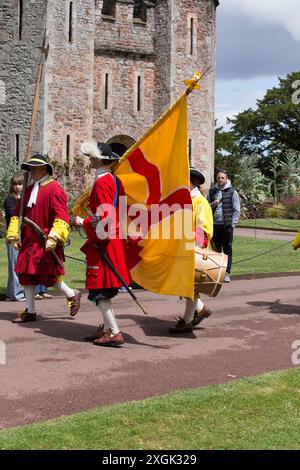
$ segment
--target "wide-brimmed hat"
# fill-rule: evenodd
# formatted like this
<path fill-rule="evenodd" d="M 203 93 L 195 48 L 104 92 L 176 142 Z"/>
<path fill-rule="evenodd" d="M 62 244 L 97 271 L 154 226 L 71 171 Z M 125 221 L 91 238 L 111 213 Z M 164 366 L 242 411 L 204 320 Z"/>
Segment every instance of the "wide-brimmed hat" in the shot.
<path fill-rule="evenodd" d="M 113 152 L 110 145 L 106 143 L 98 142 L 96 140 L 92 139 L 82 143 L 80 150 L 84 155 L 95 158 L 101 160 L 103 160 L 116 161 L 120 159 L 120 156 Z"/>
<path fill-rule="evenodd" d="M 190 178 L 196 179 L 198 181 L 199 185 L 199 186 L 205 183 L 205 178 L 203 174 L 200 171 L 193 167 L 190 167 Z"/>
<path fill-rule="evenodd" d="M 50 164 L 45 156 L 41 154 L 37 153 L 32 156 L 30 160 L 21 164 L 21 169 L 29 172 L 32 167 L 46 166 L 48 174 L 53 176 L 54 170 L 52 164 Z"/>

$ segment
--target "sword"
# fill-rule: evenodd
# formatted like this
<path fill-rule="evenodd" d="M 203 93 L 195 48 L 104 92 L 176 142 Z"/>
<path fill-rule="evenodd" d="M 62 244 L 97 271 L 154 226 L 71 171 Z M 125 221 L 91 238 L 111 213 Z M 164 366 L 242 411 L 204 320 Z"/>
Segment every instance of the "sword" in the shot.
<path fill-rule="evenodd" d="M 146 316 L 148 313 L 143 307 L 140 303 L 135 295 L 129 288 L 111 261 L 108 257 L 102 250 L 99 244 L 95 243 L 94 246 L 100 253 L 102 258 L 107 264 L 109 268 L 115 275 L 125 288 L 126 290 L 141 309 Z"/>
<path fill-rule="evenodd" d="M 31 227 L 36 234 L 42 239 L 46 241 L 47 239 L 47 237 L 43 230 L 34 222 L 25 216 L 23 220 L 25 224 L 26 224 Z M 63 265 L 60 260 L 58 256 L 55 252 L 50 250 L 50 252 L 56 261 L 59 267 L 63 269 Z"/>

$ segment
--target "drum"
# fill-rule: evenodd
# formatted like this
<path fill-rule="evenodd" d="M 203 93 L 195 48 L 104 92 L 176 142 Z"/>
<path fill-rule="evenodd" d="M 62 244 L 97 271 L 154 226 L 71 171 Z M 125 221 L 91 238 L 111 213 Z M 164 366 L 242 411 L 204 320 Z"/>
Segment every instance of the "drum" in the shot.
<path fill-rule="evenodd" d="M 203 293 L 211 297 L 216 297 L 221 288 L 224 278 L 226 272 L 228 255 L 197 247 L 195 249 L 195 294 Z"/>

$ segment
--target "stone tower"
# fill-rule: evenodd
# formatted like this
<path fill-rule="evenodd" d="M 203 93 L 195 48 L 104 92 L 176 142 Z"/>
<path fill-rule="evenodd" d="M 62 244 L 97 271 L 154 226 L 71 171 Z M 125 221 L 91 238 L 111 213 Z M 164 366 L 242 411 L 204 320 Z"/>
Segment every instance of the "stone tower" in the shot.
<path fill-rule="evenodd" d="M 191 163 L 204 171 L 209 182 L 213 175 L 214 139 L 215 33 L 217 0 L 1 0 L 0 11 L 0 153 L 13 155 L 21 162 L 26 152 L 37 69 L 40 58 L 40 48 L 45 30 L 49 46 L 49 53 L 44 69 L 33 149 L 41 151 L 69 165 L 78 152 L 81 141 L 91 137 L 110 143 L 116 152 L 122 153 L 148 129 L 164 110 L 170 106 L 185 89 L 183 80 L 192 77 L 195 70 L 204 71 L 208 66 L 212 67 L 202 83 L 202 90 L 189 95 L 189 139 L 187 143 Z"/>

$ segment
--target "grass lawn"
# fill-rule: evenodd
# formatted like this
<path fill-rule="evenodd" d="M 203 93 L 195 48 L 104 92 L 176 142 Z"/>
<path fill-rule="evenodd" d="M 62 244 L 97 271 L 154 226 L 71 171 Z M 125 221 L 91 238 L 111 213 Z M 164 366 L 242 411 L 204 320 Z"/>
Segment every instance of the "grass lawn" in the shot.
<path fill-rule="evenodd" d="M 253 237 L 234 237 L 233 250 L 233 256 L 232 275 L 240 275 L 266 273 L 289 272 L 300 272 L 300 250 L 294 251 L 290 243 L 280 248 L 278 248 L 286 242 L 283 240 L 256 239 Z M 263 252 L 274 249 L 276 250 L 258 257 L 256 256 Z M 255 258 L 249 261 L 241 262 L 242 260 L 254 256 Z"/>
<path fill-rule="evenodd" d="M 290 370 L 273 373 L 200 389 L 176 392 L 165 396 L 107 407 L 71 416 L 11 429 L 0 431 L 0 449 L 121 449 L 174 449 L 178 450 L 187 449 L 299 449 L 300 435 L 300 402 L 299 398 L 300 368 L 295 368 Z"/>
<path fill-rule="evenodd" d="M 85 264 L 68 258 L 66 258 L 65 268 L 66 274 L 64 277 L 65 282 L 71 286 L 83 288 L 85 283 Z M 2 238 L 0 241 L 0 260 L 1 265 L 0 276 L 0 294 L 4 295 L 6 290 L 7 276 L 7 260 L 5 240 Z M 80 236 L 78 232 L 72 232 L 70 235 L 71 244 L 65 250 L 65 255 L 74 257 L 79 258 L 84 260 L 85 258 L 84 254 L 80 251 L 80 247 L 83 245 L 84 241 Z"/>
<path fill-rule="evenodd" d="M 278 219 L 272 218 L 274 219 L 258 219 L 240 220 L 238 226 L 241 227 L 248 227 L 252 228 L 257 227 L 270 229 L 277 230 L 283 230 L 292 231 L 300 229 L 300 224 L 299 220 L 285 219 Z"/>
<path fill-rule="evenodd" d="M 300 271 L 300 250 L 296 251 L 292 250 L 291 243 L 277 250 L 249 261 L 240 263 L 240 261 L 268 250 L 276 248 L 283 244 L 285 241 L 277 240 L 268 240 L 243 237 L 235 237 L 233 247 L 233 260 L 232 275 L 241 275 L 250 274 Z M 71 259 L 66 258 L 65 268 L 66 272 L 64 279 L 66 283 L 73 287 L 83 288 L 85 276 L 85 264 Z M 4 295 L 6 290 L 7 274 L 7 262 L 5 240 L 0 238 L 0 258 L 1 262 L 0 281 L 0 294 Z M 80 248 L 84 242 L 77 232 L 72 232 L 70 236 L 71 245 L 65 249 L 65 255 L 84 259 L 84 255 L 80 252 Z"/>

